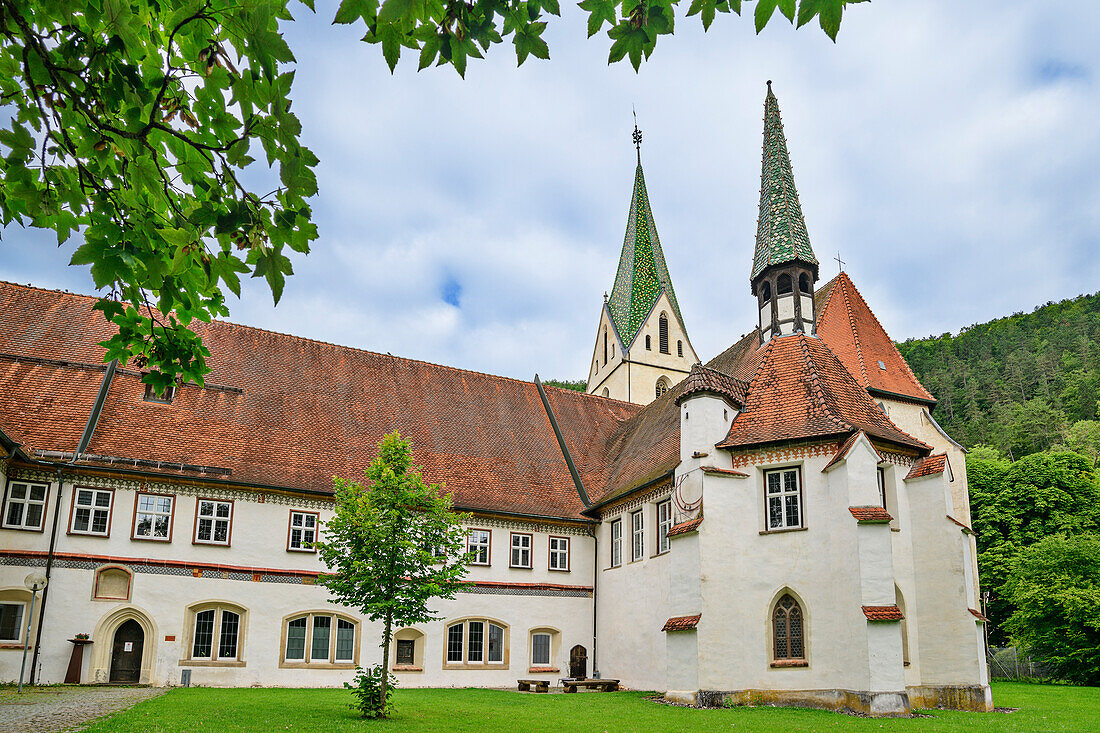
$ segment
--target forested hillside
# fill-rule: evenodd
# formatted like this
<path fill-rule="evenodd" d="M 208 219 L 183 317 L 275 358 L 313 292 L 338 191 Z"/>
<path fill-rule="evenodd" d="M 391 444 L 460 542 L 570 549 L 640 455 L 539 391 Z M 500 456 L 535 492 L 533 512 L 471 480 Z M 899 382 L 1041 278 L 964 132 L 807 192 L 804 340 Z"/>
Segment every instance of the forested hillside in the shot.
<path fill-rule="evenodd" d="M 960 334 L 909 340 L 897 346 L 925 387 L 940 401 L 934 413 L 947 432 L 968 447 L 980 444 L 992 445 L 1011 459 L 1064 444 L 1093 458 L 1100 428 L 1096 421 L 1100 391 L 1100 293 L 1039 306 L 1032 313 L 1021 313 L 963 329 Z"/>

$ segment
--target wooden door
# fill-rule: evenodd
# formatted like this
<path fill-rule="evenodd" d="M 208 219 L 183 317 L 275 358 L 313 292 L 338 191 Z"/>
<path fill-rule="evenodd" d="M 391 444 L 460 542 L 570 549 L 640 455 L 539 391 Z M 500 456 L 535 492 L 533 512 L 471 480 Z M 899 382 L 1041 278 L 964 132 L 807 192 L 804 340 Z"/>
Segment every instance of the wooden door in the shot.
<path fill-rule="evenodd" d="M 575 645 L 570 652 L 570 677 L 576 679 L 583 679 L 587 678 L 587 655 L 585 647 L 581 645 Z"/>
<path fill-rule="evenodd" d="M 113 683 L 139 683 L 144 641 L 144 632 L 141 626 L 132 619 L 125 622 L 116 630 L 113 643 L 109 681 Z"/>

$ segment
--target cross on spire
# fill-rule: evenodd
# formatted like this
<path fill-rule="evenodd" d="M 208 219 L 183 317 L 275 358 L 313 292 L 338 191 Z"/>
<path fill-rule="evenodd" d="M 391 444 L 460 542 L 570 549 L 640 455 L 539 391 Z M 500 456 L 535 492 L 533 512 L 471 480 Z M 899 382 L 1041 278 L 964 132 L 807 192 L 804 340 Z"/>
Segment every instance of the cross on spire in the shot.
<path fill-rule="evenodd" d="M 838 264 L 839 271 L 843 271 L 843 268 L 846 263 L 841 259 L 839 251 L 838 250 L 837 256 L 833 258 Z"/>

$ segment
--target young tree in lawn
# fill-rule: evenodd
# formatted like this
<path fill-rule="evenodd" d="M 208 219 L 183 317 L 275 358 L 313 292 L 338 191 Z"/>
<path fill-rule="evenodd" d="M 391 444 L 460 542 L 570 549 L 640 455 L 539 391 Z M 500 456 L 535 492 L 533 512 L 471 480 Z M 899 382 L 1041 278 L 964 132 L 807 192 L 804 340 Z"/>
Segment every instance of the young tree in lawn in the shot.
<path fill-rule="evenodd" d="M 443 484 L 426 484 L 412 461 L 411 445 L 395 431 L 381 440 L 378 456 L 366 470 L 366 484 L 336 477 L 335 516 L 325 523 L 324 540 L 317 543 L 320 558 L 331 571 L 319 579 L 338 602 L 360 610 L 370 621 L 383 621 L 383 663 L 377 672 L 381 688 L 375 703 L 361 709 L 365 717 L 387 717 L 387 699 L 392 687 L 389 669 L 389 653 L 393 626 L 408 626 L 437 618 L 429 608 L 431 600 L 453 598 L 467 569 L 463 516 L 453 512 L 450 496 L 443 494 Z"/>

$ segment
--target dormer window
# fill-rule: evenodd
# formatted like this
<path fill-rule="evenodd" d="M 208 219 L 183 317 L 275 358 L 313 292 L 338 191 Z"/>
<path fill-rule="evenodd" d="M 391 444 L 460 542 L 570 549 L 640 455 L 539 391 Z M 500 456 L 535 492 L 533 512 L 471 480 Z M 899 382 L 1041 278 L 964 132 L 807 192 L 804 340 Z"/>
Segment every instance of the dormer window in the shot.
<path fill-rule="evenodd" d="M 150 383 L 145 385 L 144 401 L 165 404 L 170 404 L 174 396 L 174 385 L 169 385 L 162 391 L 158 393 Z"/>
<path fill-rule="evenodd" d="M 879 368 L 884 371 L 886 370 L 886 366 L 882 360 L 879 360 L 877 363 Z"/>

